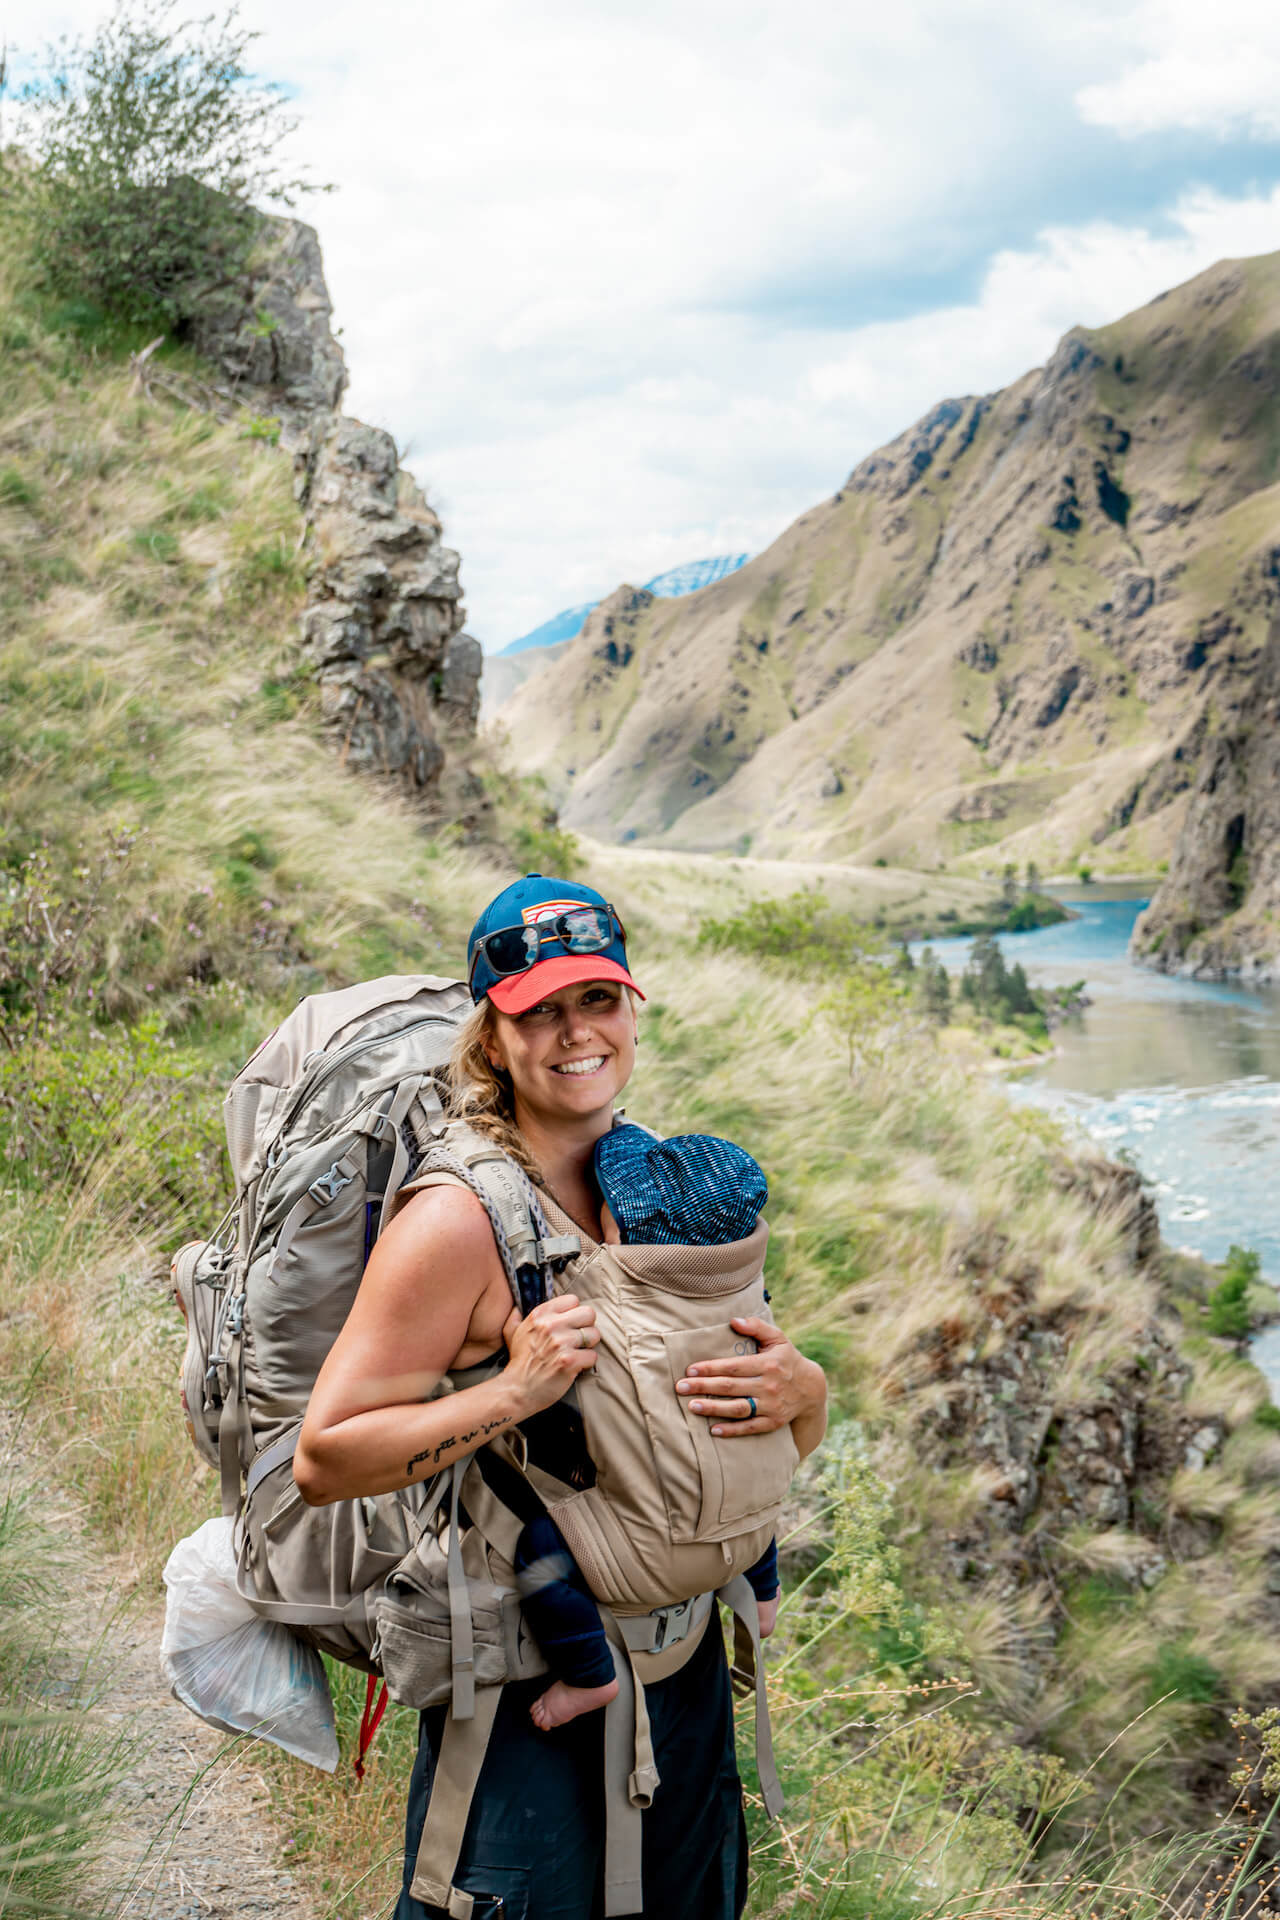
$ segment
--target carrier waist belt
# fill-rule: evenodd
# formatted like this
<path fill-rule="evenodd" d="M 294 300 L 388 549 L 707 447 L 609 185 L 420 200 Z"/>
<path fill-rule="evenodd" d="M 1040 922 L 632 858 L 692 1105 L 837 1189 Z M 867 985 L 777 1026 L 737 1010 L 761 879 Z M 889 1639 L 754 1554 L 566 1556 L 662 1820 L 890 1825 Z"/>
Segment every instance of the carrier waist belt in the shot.
<path fill-rule="evenodd" d="M 708 1592 L 681 1603 L 669 1605 L 638 1616 L 619 1617 L 617 1623 L 628 1649 L 640 1653 L 658 1653 L 680 1641 L 702 1626 L 712 1606 L 714 1596 Z"/>

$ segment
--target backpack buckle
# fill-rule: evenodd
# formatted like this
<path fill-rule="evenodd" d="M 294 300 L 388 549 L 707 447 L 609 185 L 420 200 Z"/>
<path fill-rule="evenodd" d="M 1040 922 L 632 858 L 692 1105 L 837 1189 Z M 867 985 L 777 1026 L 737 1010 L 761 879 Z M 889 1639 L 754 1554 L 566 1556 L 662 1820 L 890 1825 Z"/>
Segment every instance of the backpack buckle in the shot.
<path fill-rule="evenodd" d="M 534 1263 L 539 1267 L 550 1265 L 557 1274 L 581 1251 L 581 1240 L 574 1234 L 552 1236 L 534 1243 Z"/>
<path fill-rule="evenodd" d="M 318 1206 L 325 1206 L 331 1203 L 343 1189 L 354 1181 L 354 1174 L 344 1171 L 341 1161 L 335 1161 L 327 1171 L 311 1183 L 307 1190 Z"/>

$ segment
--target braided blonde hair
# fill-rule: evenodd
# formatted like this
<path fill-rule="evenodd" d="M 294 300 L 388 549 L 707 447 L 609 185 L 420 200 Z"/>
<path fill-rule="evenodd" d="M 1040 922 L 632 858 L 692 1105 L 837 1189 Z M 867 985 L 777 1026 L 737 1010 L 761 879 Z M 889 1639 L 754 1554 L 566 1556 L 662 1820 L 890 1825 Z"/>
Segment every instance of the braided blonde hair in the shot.
<path fill-rule="evenodd" d="M 546 1187 L 545 1177 L 516 1124 L 512 1083 L 509 1073 L 493 1066 L 487 1050 L 494 1034 L 493 1005 L 486 995 L 462 1025 L 450 1055 L 448 1078 L 450 1117 L 462 1119 L 509 1155 L 539 1187 Z"/>

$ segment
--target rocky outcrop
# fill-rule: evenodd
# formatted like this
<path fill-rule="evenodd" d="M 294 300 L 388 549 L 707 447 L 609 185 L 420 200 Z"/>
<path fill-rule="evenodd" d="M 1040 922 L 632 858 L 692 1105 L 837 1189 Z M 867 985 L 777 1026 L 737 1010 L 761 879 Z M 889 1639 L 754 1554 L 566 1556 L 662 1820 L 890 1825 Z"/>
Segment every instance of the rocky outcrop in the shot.
<path fill-rule="evenodd" d="M 1280 979 L 1280 620 L 1275 619 L 1246 692 L 1203 753 L 1203 770 L 1193 792 L 1185 824 L 1165 881 L 1134 929 L 1133 952 L 1158 968 L 1208 978 L 1239 978 L 1257 983 Z"/>
<path fill-rule="evenodd" d="M 331 330 L 331 305 L 316 231 L 300 221 L 263 216 L 257 245 L 243 281 L 203 297 L 188 330 L 193 344 L 222 370 L 233 394 L 276 422 L 281 443 L 295 459 L 297 493 L 307 516 L 311 564 L 301 643 L 319 682 L 322 710 L 347 765 L 400 780 L 429 803 L 439 803 L 449 771 L 450 751 L 475 735 L 483 652 L 465 632 L 457 553 L 443 544 L 440 522 L 399 460 L 391 435 L 336 412 L 347 382 L 343 353 Z M 449 783 L 449 813 L 464 815 L 480 806 L 479 788 L 465 776 Z"/>
<path fill-rule="evenodd" d="M 243 277 L 222 287 L 202 291 L 184 332 L 192 345 L 225 373 L 233 393 L 252 394 L 256 403 L 306 433 L 317 416 L 336 413 L 347 384 L 344 356 L 331 328 L 332 312 L 318 237 L 313 227 L 295 219 L 262 215 L 257 243 Z"/>
<path fill-rule="evenodd" d="M 399 468 L 395 445 L 388 433 L 339 417 L 325 436 L 306 476 L 304 495 L 311 526 L 313 554 L 309 600 L 303 624 L 303 645 L 320 681 L 323 714 L 340 736 L 344 758 L 354 767 L 405 777 L 416 789 L 431 790 L 442 772 L 447 737 L 473 734 L 478 711 L 481 649 L 463 632 L 458 554 L 442 544 L 440 524 L 411 478 Z"/>
<path fill-rule="evenodd" d="M 1134 1585 L 1153 1586 L 1170 1560 L 1199 1558 L 1213 1546 L 1212 1536 L 1168 1508 L 1167 1487 L 1179 1471 L 1202 1472 L 1227 1437 L 1223 1422 L 1185 1405 L 1192 1369 L 1181 1348 L 1178 1315 L 1160 1313 L 1160 1239 L 1155 1206 L 1132 1169 L 1101 1161 L 1063 1165 L 1061 1183 L 1082 1193 L 1116 1231 L 1119 1255 L 1157 1303 L 1099 1366 L 1064 1393 L 1075 1349 L 1097 1331 L 1096 1311 L 1069 1297 L 1045 1304 L 1038 1270 L 1019 1264 L 1005 1235 L 988 1230 L 955 1249 L 947 1279 L 964 1287 L 963 1302 L 898 1358 L 890 1383 L 917 1408 L 912 1424 L 921 1452 L 936 1465 L 977 1470 L 985 1497 L 946 1541 L 947 1558 L 962 1579 L 981 1579 L 1019 1559 L 1023 1537 L 1059 1542 L 1074 1530 L 1107 1536 L 1110 1572 Z M 1048 1564 L 1041 1559 L 1022 1571 L 1038 1579 Z"/>

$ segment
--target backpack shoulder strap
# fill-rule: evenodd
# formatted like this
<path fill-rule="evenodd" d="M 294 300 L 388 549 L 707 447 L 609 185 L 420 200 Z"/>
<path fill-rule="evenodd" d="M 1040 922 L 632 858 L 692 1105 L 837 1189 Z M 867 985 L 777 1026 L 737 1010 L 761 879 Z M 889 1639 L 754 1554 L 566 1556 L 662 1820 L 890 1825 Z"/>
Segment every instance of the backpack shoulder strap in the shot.
<path fill-rule="evenodd" d="M 521 1284 L 520 1273 L 531 1273 L 538 1281 L 534 1300 L 546 1297 L 549 1277 L 582 1251 L 577 1234 L 553 1235 L 536 1190 L 525 1172 L 501 1147 L 461 1121 L 451 1122 L 440 1141 L 429 1147 L 412 1181 L 401 1189 L 400 1198 L 435 1184 L 458 1183 L 474 1193 L 486 1210 L 516 1306 L 528 1312 L 532 1287 Z"/>

